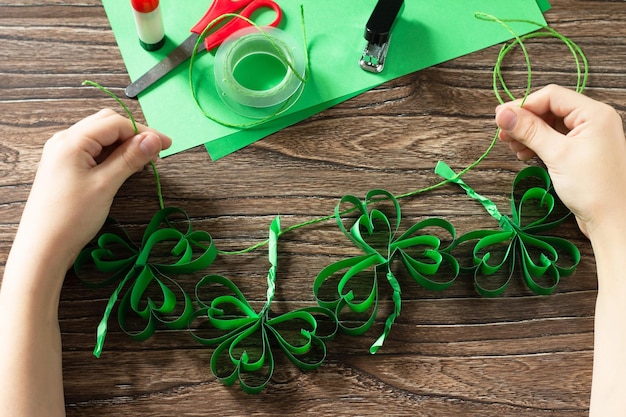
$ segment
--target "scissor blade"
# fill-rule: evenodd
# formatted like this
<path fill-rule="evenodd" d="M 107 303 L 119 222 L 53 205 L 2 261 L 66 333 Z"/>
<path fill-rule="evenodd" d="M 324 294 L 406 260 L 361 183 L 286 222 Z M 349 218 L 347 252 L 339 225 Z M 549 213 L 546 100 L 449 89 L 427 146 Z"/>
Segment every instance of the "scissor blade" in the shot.
<path fill-rule="evenodd" d="M 125 90 L 125 94 L 130 98 L 136 98 L 142 92 L 164 76 L 173 69 L 191 57 L 199 35 L 192 33 L 186 40 L 177 47 L 166 57 L 139 78 L 130 84 Z M 198 47 L 198 52 L 205 49 L 205 45 L 202 41 Z"/>

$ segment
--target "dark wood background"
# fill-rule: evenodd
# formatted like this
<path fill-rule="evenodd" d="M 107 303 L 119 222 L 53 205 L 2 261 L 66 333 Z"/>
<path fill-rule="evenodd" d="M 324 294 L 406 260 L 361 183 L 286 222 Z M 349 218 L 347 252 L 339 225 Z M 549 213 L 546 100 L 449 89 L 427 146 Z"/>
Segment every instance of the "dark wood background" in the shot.
<path fill-rule="evenodd" d="M 572 240 L 584 255 L 576 274 L 563 280 L 554 296 L 533 296 L 517 278 L 500 299 L 481 299 L 467 276 L 442 293 L 430 293 L 403 277 L 403 309 L 384 347 L 373 357 L 367 349 L 383 327 L 381 318 L 369 333 L 358 338 L 341 335 L 329 343 L 328 361 L 318 370 L 304 373 L 281 360 L 267 389 L 259 395 L 247 395 L 237 386 L 224 388 L 209 371 L 210 350 L 194 343 L 184 331 L 161 331 L 143 344 L 127 338 L 112 319 L 104 353 L 99 360 L 92 356 L 95 331 L 111 289 L 86 289 L 69 273 L 60 306 L 67 412 L 69 416 L 273 415 L 584 416 L 588 411 L 592 363 L 594 305 L 596 296 L 595 266 L 590 246 L 570 220 L 554 233 Z M 210 232 L 220 250 L 241 249 L 265 238 L 270 221 L 280 212 L 284 227 L 331 213 L 339 198 L 345 194 L 364 195 L 370 188 L 383 187 L 398 194 L 434 183 L 433 167 L 440 158 L 459 170 L 484 152 L 495 132 L 493 117 L 496 101 L 491 90 L 491 69 L 497 57 L 498 46 L 400 78 L 297 124 L 215 163 L 200 147 L 158 162 L 166 203 L 187 209 L 196 227 Z M 112 100 L 95 89 L 80 86 L 83 79 L 95 80 L 121 95 L 129 80 L 103 9 L 98 0 L 0 1 L 0 272 L 4 266 L 45 140 L 55 132 L 104 107 L 118 108 Z M 587 94 L 626 111 L 626 3 L 622 1 L 556 0 L 546 16 L 550 25 L 578 43 L 586 53 L 591 67 Z M 280 245 L 281 260 L 274 311 L 314 304 L 311 286 L 318 270 L 352 251 L 332 221 L 285 235 Z M 444 216 L 462 232 L 479 227 L 497 227 L 490 217 L 455 186 L 448 186 L 401 203 L 406 223 L 432 216 Z M 490 156 L 464 179 L 508 213 L 508 197 L 513 176 L 526 165 L 516 160 L 504 145 L 498 144 Z M 158 207 L 154 179 L 148 169 L 122 187 L 111 213 L 137 236 Z M 536 88 L 551 83 L 575 85 L 575 66 L 567 49 L 556 40 L 529 41 Z M 250 299 L 261 301 L 265 298 L 266 253 L 263 249 L 248 255 L 218 259 L 215 269 L 236 281 Z M 513 85 L 522 86 L 524 77 L 521 55 L 512 54 L 505 71 Z M 140 121 L 143 117 L 136 101 L 126 101 Z M 390 302 L 384 301 L 381 315 L 389 311 Z M 193 289 L 192 277 L 182 284 Z"/>

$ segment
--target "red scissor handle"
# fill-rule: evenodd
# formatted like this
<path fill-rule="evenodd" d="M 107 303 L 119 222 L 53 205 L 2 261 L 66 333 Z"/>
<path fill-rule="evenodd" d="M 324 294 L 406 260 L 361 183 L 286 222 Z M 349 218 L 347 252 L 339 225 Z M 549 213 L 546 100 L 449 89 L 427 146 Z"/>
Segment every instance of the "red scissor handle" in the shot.
<path fill-rule="evenodd" d="M 233 13 L 240 6 L 236 6 L 233 11 L 233 4 L 247 5 L 238 14 L 243 17 L 250 19 L 253 13 L 262 8 L 270 8 L 276 13 L 276 17 L 274 21 L 267 26 L 277 27 L 282 18 L 282 11 L 279 5 L 272 0 L 255 0 L 249 1 L 245 0 L 235 1 L 224 1 L 216 0 L 203 17 L 190 31 L 200 35 L 210 23 L 218 17 L 228 13 Z M 209 34 L 205 39 L 206 50 L 208 51 L 220 45 L 225 39 L 238 30 L 251 25 L 246 20 L 234 17 L 227 23 L 213 33 Z"/>

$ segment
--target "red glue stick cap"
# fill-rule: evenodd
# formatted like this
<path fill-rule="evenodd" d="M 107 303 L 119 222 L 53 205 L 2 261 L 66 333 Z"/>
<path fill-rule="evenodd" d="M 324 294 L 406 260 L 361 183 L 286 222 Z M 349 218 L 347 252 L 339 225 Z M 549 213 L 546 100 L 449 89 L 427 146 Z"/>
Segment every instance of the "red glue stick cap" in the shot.
<path fill-rule="evenodd" d="M 134 10 L 140 13 L 149 13 L 155 10 L 159 5 L 159 0 L 131 0 L 131 4 Z"/>

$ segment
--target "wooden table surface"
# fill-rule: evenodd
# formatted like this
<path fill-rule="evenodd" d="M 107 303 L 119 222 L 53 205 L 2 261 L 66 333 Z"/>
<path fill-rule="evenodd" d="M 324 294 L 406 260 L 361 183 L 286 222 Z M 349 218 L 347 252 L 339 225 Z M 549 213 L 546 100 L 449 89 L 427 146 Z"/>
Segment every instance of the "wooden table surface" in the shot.
<path fill-rule="evenodd" d="M 341 334 L 328 343 L 327 363 L 315 371 L 302 372 L 280 357 L 270 385 L 259 395 L 244 394 L 238 385 L 225 388 L 210 372 L 211 349 L 196 344 L 185 331 L 159 330 L 149 341 L 135 342 L 122 333 L 113 318 L 102 358 L 92 357 L 96 327 L 113 288 L 87 289 L 68 273 L 60 305 L 66 402 L 68 416 L 328 415 L 521 416 L 584 416 L 588 411 L 592 364 L 594 306 L 596 295 L 595 265 L 590 246 L 570 219 L 552 233 L 576 243 L 583 255 L 576 273 L 562 280 L 553 296 L 535 296 L 524 286 L 518 273 L 502 297 L 484 300 L 475 291 L 471 277 L 463 276 L 449 289 L 438 294 L 419 287 L 406 273 L 397 272 L 403 288 L 402 312 L 382 349 L 375 356 L 367 352 L 391 308 L 390 293 L 382 282 L 380 315 L 373 328 L 360 338 Z M 236 251 L 265 239 L 270 221 L 280 213 L 284 227 L 330 214 L 345 193 L 362 197 L 373 187 L 399 194 L 435 183 L 434 167 L 441 158 L 458 170 L 470 164 L 487 148 L 495 132 L 493 113 L 497 103 L 491 89 L 491 71 L 500 47 L 494 47 L 397 79 L 275 134 L 215 163 L 201 147 L 158 161 L 166 205 L 181 207 L 190 214 L 195 228 L 209 231 L 219 249 Z M 104 107 L 118 108 L 113 101 L 97 90 L 80 86 L 84 79 L 96 80 L 121 96 L 129 79 L 103 8 L 98 0 L 0 0 L 0 272 L 4 266 L 45 140 L 55 132 Z M 589 58 L 590 72 L 586 94 L 614 105 L 623 114 L 626 109 L 626 2 L 606 0 L 553 0 L 553 9 L 545 14 L 550 25 L 579 44 Z M 333 222 L 329 221 L 284 235 L 279 242 L 278 290 L 272 312 L 315 304 L 311 283 L 322 268 L 355 252 Z M 403 226 L 434 215 L 446 218 L 462 233 L 477 228 L 497 228 L 493 219 L 458 187 L 449 185 L 415 198 L 402 200 Z M 510 186 L 516 174 L 527 164 L 517 161 L 500 143 L 482 163 L 463 178 L 508 214 Z M 148 169 L 127 181 L 114 203 L 111 214 L 137 238 L 158 207 L 154 177 Z M 554 82 L 572 87 L 576 82 L 574 62 L 568 50 L 556 40 L 529 41 L 535 88 Z M 265 298 L 267 266 L 265 247 L 246 255 L 221 257 L 211 269 L 233 279 L 257 307 Z M 504 71 L 514 85 L 523 86 L 524 72 L 520 54 L 512 54 Z M 144 119 L 137 101 L 126 100 L 138 120 Z M 188 276 L 180 283 L 191 291 L 198 277 Z"/>

